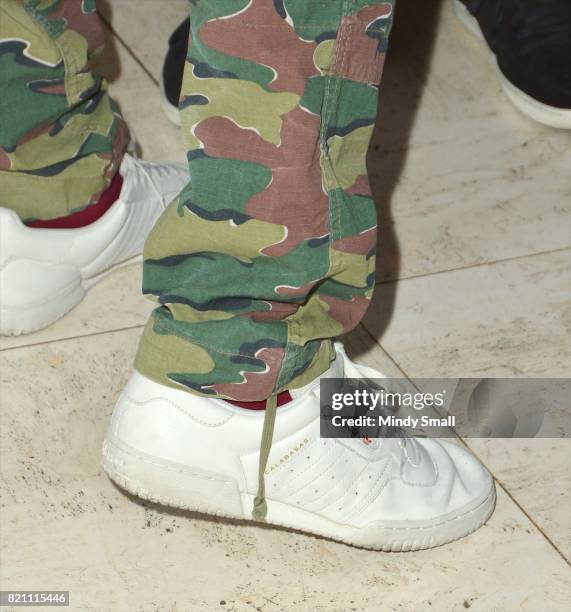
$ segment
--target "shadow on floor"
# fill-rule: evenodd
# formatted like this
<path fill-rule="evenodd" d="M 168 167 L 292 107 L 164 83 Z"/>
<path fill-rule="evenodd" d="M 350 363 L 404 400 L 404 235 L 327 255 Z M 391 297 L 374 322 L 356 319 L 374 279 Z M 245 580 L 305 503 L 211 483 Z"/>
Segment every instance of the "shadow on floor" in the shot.
<path fill-rule="evenodd" d="M 107 82 L 112 83 L 120 77 L 121 73 L 121 63 L 117 48 L 117 40 L 112 31 L 108 25 L 111 21 L 113 12 L 111 4 L 108 0 L 98 0 L 97 5 L 99 14 L 102 24 L 104 35 L 104 47 L 100 53 L 91 58 L 90 63 L 90 67 L 93 72 L 103 75 Z"/>
<path fill-rule="evenodd" d="M 398 283 L 393 281 L 398 279 L 400 270 L 400 251 L 391 213 L 392 197 L 401 177 L 408 153 L 410 136 L 412 131 L 428 77 L 443 0 L 429 0 L 422 2 L 411 0 L 398 0 L 386 63 L 380 89 L 377 121 L 368 155 L 367 163 L 373 195 L 375 199 L 379 223 L 377 250 L 377 286 L 375 292 L 376 317 L 381 334 L 386 328 L 392 316 Z M 369 346 L 363 348 L 363 353 L 377 344 L 371 336 Z"/>

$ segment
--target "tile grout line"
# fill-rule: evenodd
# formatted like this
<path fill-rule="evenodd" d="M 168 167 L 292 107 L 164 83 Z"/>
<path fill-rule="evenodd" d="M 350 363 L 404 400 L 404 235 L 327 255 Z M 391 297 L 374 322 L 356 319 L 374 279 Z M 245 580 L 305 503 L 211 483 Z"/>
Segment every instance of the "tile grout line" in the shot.
<path fill-rule="evenodd" d="M 504 485 L 502 481 L 494 475 L 494 479 L 514 503 L 524 514 L 532 524 L 543 536 L 551 545 L 567 565 L 571 567 L 571 562 L 559 548 L 545 532 L 542 527 L 538 524 L 515 498 L 509 490 L 506 485 Z M 483 463 L 483 462 L 474 450 L 469 446 L 471 452 Z"/>
<path fill-rule="evenodd" d="M 539 256 L 552 254 L 571 250 L 571 246 L 550 250 L 511 257 L 502 259 L 463 266 L 431 272 L 392 279 L 376 281 L 375 286 L 390 284 L 400 282 L 439 275 L 445 274 L 447 273 L 472 269 L 515 261 L 527 258 L 531 258 Z"/>
<path fill-rule="evenodd" d="M 158 88 L 159 82 L 138 57 L 121 36 L 117 32 L 113 27 L 109 21 L 98 11 L 99 18 L 118 41 L 126 51 L 145 73 L 152 81 Z"/>
<path fill-rule="evenodd" d="M 514 261 L 521 259 L 528 258 L 571 250 L 571 247 L 564 247 L 557 249 L 513 257 L 495 261 L 476 264 L 423 274 L 383 281 L 376 281 L 375 288 L 376 286 L 434 276 L 451 272 L 459 271 L 502 263 Z M 144 326 L 144 324 L 137 325 L 89 333 L 43 341 L 11 347 L 0 348 L 0 352 L 19 349 L 29 346 L 34 346 L 73 339 L 76 339 L 131 329 Z M 386 354 L 389 358 L 400 371 L 404 373 L 407 378 L 410 378 L 406 372 L 382 346 L 374 337 L 371 332 L 367 329 L 364 323 L 360 322 L 359 324 L 371 338 Z"/>
<path fill-rule="evenodd" d="M 12 347 L 0 348 L 0 353 L 33 347 L 35 347 L 58 342 L 65 342 L 71 340 L 77 340 L 85 338 L 90 338 L 96 336 L 118 332 L 121 332 L 145 327 L 144 323 L 139 324 L 108 330 L 97 331 L 90 333 L 47 340 L 30 343 Z"/>
<path fill-rule="evenodd" d="M 397 367 L 399 371 L 403 373 L 407 380 L 411 380 L 408 374 L 399 364 L 387 350 L 382 347 L 382 346 L 368 329 L 365 324 L 361 321 L 359 325 L 376 345 L 384 352 L 393 364 Z"/>
<path fill-rule="evenodd" d="M 487 468 L 494 480 L 501 488 L 516 506 L 544 538 L 554 549 L 567 565 L 571 566 L 571 562 L 536 521 L 513 495 L 505 484 L 492 472 L 474 449 L 466 442 L 464 438 L 456 434 L 458 438 L 483 465 Z M 387 350 L 383 348 L 381 344 L 368 329 L 364 323 L 360 323 L 366 333 L 375 343 L 389 358 L 394 365 L 402 372 L 415 388 L 420 391 L 413 382 L 406 371 L 404 370 Z M 568 249 L 559 249 L 563 251 Z"/>

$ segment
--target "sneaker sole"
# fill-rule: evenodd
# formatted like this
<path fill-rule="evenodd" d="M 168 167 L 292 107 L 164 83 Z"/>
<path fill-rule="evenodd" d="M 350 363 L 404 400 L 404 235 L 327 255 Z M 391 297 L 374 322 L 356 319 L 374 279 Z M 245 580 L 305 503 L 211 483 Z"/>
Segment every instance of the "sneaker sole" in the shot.
<path fill-rule="evenodd" d="M 137 255 L 113 266 L 94 277 L 83 279 L 79 268 L 75 278 L 66 287 L 39 303 L 28 304 L 9 307 L 0 306 L 0 336 L 19 336 L 39 331 L 57 321 L 70 311 L 82 301 L 88 290 L 113 272 L 123 267 L 143 261 L 141 255 Z M 9 295 L 10 288 L 3 285 L 2 290 L 3 296 Z"/>
<path fill-rule="evenodd" d="M 253 503 L 254 495 L 240 492 L 238 483 L 234 480 L 225 478 L 218 474 L 197 470 L 140 452 L 116 438 L 108 436 L 103 443 L 102 462 L 103 468 L 112 481 L 131 494 L 148 501 L 170 507 L 233 519 L 252 520 L 250 514 Z M 489 491 L 459 512 L 430 521 L 394 523 L 378 522 L 362 528 L 337 523 L 303 509 L 269 499 L 267 501 L 268 513 L 266 523 L 323 537 L 358 547 L 388 552 L 400 552 L 420 550 L 445 544 L 468 535 L 483 525 L 493 512 L 497 500 L 493 480 Z"/>
<path fill-rule="evenodd" d="M 499 68 L 494 53 L 485 45 L 492 56 L 503 91 L 517 109 L 521 112 L 535 121 L 551 127 L 562 129 L 571 129 L 571 109 L 562 109 L 545 104 L 533 98 L 517 87 L 506 78 Z M 454 12 L 462 24 L 475 36 L 485 43 L 485 39 L 477 21 L 459 0 L 451 0 Z"/>

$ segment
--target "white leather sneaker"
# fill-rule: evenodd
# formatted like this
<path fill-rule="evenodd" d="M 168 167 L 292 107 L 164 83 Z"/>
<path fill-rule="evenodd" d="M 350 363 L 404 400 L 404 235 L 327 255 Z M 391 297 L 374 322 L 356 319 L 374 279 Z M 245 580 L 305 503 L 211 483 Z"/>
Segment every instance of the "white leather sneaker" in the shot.
<path fill-rule="evenodd" d="M 120 196 L 105 214 L 92 224 L 75 229 L 52 229 L 34 228 L 24 225 L 14 211 L 0 207 L 0 335 L 16 335 L 33 332 L 47 326 L 61 317 L 81 301 L 87 290 L 113 269 L 130 263 L 140 256 L 147 235 L 164 209 L 178 194 L 188 180 L 187 164 L 168 162 L 155 163 L 138 160 L 126 153 L 119 171 L 123 179 Z"/>
<path fill-rule="evenodd" d="M 492 513 L 496 499 L 493 479 L 483 466 L 463 448 L 452 443 L 432 439 L 396 438 L 373 440 L 319 438 L 319 380 L 300 390 L 291 392 L 293 401 L 277 409 L 273 441 L 264 473 L 267 512 L 265 522 L 313 533 L 357 546 L 388 551 L 416 550 L 441 545 L 466 535 L 480 527 Z M 118 400 L 103 447 L 103 467 L 113 481 L 131 493 L 148 500 L 183 509 L 239 519 L 252 519 L 254 500 L 257 494 L 264 412 L 239 408 L 221 400 L 205 398 L 160 385 L 135 372 Z M 341 347 L 337 345 L 337 358 L 324 376 L 382 378 L 379 372 L 351 363 Z"/>

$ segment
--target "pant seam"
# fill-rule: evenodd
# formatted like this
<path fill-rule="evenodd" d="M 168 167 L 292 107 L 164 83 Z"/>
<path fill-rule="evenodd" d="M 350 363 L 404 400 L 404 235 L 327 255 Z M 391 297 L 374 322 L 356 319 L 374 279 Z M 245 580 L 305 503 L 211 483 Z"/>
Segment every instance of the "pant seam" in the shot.
<path fill-rule="evenodd" d="M 342 82 L 342 78 L 332 74 L 334 88 L 332 92 L 327 91 L 325 96 L 333 97 L 333 105 L 329 109 L 330 105 L 327 101 L 327 114 L 323 131 L 323 146 L 325 161 L 327 167 L 326 178 L 326 186 L 330 203 L 330 243 L 329 247 L 330 263 L 328 274 L 332 274 L 339 270 L 341 262 L 337 262 L 332 246 L 334 241 L 341 236 L 341 207 L 343 203 L 337 191 L 339 184 L 329 155 L 327 139 L 327 130 L 337 111 Z M 334 54 L 339 57 L 340 70 L 342 74 L 345 65 L 349 43 L 352 33 L 353 23 L 348 23 L 346 27 L 342 27 L 341 22 L 348 12 L 349 4 L 355 4 L 355 0 L 345 0 L 343 5 L 339 29 L 342 37 L 337 39 L 338 48 Z M 332 65 L 336 64 L 335 56 L 332 60 Z"/>
<path fill-rule="evenodd" d="M 322 120 L 320 128 L 320 145 L 323 162 L 322 170 L 324 183 L 328 196 L 328 218 L 330 241 L 328 252 L 329 262 L 327 276 L 333 274 L 337 265 L 332 252 L 332 244 L 336 234 L 340 231 L 341 218 L 338 195 L 335 191 L 335 177 L 328 153 L 327 134 L 328 127 L 336 113 L 341 84 L 341 80 L 331 75 L 327 75 L 322 110 Z M 301 352 L 297 350 L 297 346 L 302 346 L 304 342 L 300 332 L 301 323 L 295 319 L 286 319 L 287 331 L 286 349 L 276 384 L 277 388 L 281 386 L 279 382 L 288 379 L 299 358 Z M 345 59 L 347 44 L 347 36 L 343 36 L 343 31 L 341 27 L 342 19 L 347 15 L 350 4 L 354 4 L 356 0 L 343 0 L 340 17 L 337 26 L 342 35 L 342 39 L 337 39 L 336 43 L 340 49 L 342 65 Z"/>

